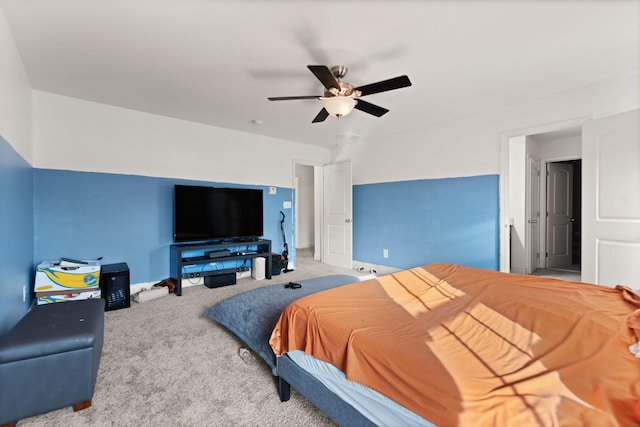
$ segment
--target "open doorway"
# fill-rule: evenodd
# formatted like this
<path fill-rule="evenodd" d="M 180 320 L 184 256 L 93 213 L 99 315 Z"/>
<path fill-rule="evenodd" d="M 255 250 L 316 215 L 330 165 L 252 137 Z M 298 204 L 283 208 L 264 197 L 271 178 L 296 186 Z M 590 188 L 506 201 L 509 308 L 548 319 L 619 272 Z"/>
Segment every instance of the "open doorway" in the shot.
<path fill-rule="evenodd" d="M 509 271 L 522 274 L 531 274 L 562 278 L 566 280 L 580 280 L 581 191 L 581 128 L 577 126 L 571 126 L 509 138 L 509 204 L 510 246 Z"/>
<path fill-rule="evenodd" d="M 331 265 L 351 268 L 352 262 L 352 184 L 351 163 L 347 161 L 326 165 L 321 165 L 299 161 L 294 161 L 294 232 L 296 236 L 296 253 L 312 254 L 314 260 Z"/>
<path fill-rule="evenodd" d="M 309 164 L 295 163 L 294 190 L 294 196 L 295 200 L 294 213 L 296 251 L 315 258 L 316 248 L 316 200 L 315 166 Z"/>
<path fill-rule="evenodd" d="M 581 213 L 575 218 L 580 220 L 580 275 L 574 274 L 580 282 L 599 284 L 612 287 L 621 283 L 629 283 L 635 286 L 640 282 L 640 269 L 634 267 L 640 257 L 640 221 L 640 201 L 637 190 L 640 174 L 636 161 L 639 152 L 640 109 L 595 119 L 587 116 L 566 121 L 511 131 L 502 135 L 502 154 L 501 193 L 500 271 L 509 272 L 514 268 L 513 258 L 519 255 L 512 249 L 521 250 L 519 246 L 527 218 L 524 214 L 524 197 L 519 198 L 525 191 L 524 179 L 517 173 L 525 168 L 527 140 L 539 134 L 576 130 L 565 138 L 573 138 L 575 142 L 555 145 L 574 147 L 568 152 L 556 153 L 548 157 L 537 157 L 549 162 L 581 159 Z"/>

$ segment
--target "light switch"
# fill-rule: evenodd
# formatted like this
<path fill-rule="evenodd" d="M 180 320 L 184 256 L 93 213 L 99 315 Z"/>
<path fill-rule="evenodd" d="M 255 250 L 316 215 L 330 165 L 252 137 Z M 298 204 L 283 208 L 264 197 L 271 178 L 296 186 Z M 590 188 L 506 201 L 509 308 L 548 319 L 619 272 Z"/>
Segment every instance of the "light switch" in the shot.
<path fill-rule="evenodd" d="M 276 194 L 277 192 L 277 190 L 275 186 L 270 186 L 269 189 L 269 194 Z"/>

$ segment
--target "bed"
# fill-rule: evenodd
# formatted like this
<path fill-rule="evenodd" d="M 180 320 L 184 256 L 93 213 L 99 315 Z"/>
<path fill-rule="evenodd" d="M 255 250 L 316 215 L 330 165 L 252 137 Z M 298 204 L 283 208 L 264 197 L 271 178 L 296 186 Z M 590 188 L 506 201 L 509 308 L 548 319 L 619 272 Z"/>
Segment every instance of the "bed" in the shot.
<path fill-rule="evenodd" d="M 341 425 L 474 425 L 570 425 L 617 426 L 638 425 L 633 410 L 640 398 L 640 361 L 633 352 L 640 339 L 640 297 L 624 286 L 613 288 L 443 264 L 432 264 L 361 282 L 350 276 L 330 276 L 305 282 L 300 290 L 274 286 L 287 297 L 281 300 L 264 288 L 271 297 L 267 315 L 250 305 L 256 302 L 255 295 L 238 295 L 215 305 L 205 313 L 232 332 L 242 343 L 261 356 L 279 379 L 280 400 L 287 400 L 290 385 Z M 238 328 L 238 319 L 246 319 L 249 312 L 251 327 Z M 260 331 L 246 335 L 238 329 Z M 229 316 L 228 311 L 246 314 Z"/>

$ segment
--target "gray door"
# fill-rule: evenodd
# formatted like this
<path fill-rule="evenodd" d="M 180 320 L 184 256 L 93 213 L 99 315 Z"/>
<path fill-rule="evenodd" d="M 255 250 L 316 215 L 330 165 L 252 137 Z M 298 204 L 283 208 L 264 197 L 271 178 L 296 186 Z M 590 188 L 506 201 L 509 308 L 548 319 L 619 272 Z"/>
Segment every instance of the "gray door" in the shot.
<path fill-rule="evenodd" d="M 547 188 L 547 267 L 562 267 L 571 265 L 572 259 L 573 209 L 573 166 L 569 164 L 557 163 L 548 163 Z"/>

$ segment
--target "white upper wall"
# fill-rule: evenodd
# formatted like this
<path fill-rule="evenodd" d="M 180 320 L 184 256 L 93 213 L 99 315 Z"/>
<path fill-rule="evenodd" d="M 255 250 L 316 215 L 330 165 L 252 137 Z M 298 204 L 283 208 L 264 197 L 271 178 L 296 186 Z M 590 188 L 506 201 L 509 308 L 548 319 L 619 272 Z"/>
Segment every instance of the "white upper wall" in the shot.
<path fill-rule="evenodd" d="M 31 88 L 28 77 L 17 49 L 11 32 L 2 9 L 0 7 L 0 135 L 9 142 L 12 146 L 27 162 L 32 163 L 31 122 L 31 110 L 32 106 L 31 95 Z"/>
<path fill-rule="evenodd" d="M 582 146 L 582 140 L 581 135 L 562 138 L 550 139 L 545 139 L 541 140 L 534 135 L 528 138 L 535 144 L 532 144 L 531 154 L 542 160 L 550 160 L 554 161 L 559 160 L 576 159 L 581 158 Z"/>
<path fill-rule="evenodd" d="M 264 137 L 38 91 L 33 91 L 33 163 L 34 167 L 191 179 L 198 180 L 292 187 L 292 160 L 323 164 L 333 161 L 352 160 L 354 184 L 496 174 L 501 173 L 501 140 L 504 135 L 518 135 L 518 131 L 572 120 L 604 116 L 640 107 L 640 76 L 634 75 L 625 79 L 596 85 L 546 98 L 429 127 L 417 128 L 398 135 L 392 139 L 371 139 L 337 148 L 332 153 L 323 148 Z"/>
<path fill-rule="evenodd" d="M 640 107 L 640 75 L 632 75 L 625 79 L 591 86 L 522 104 L 512 106 L 426 128 L 418 128 L 398 135 L 392 139 L 368 140 L 337 148 L 332 155 L 335 160 L 351 159 L 353 163 L 353 179 L 355 184 L 422 179 L 497 174 L 501 173 L 501 142 L 503 135 L 517 136 L 519 130 L 582 118 L 596 118 L 634 109 Z"/>
<path fill-rule="evenodd" d="M 280 140 L 127 109 L 33 90 L 34 112 L 33 117 L 34 167 L 42 168 L 126 174 L 244 184 L 277 186 L 291 188 L 293 159 L 328 164 L 331 152 L 324 148 Z"/>

